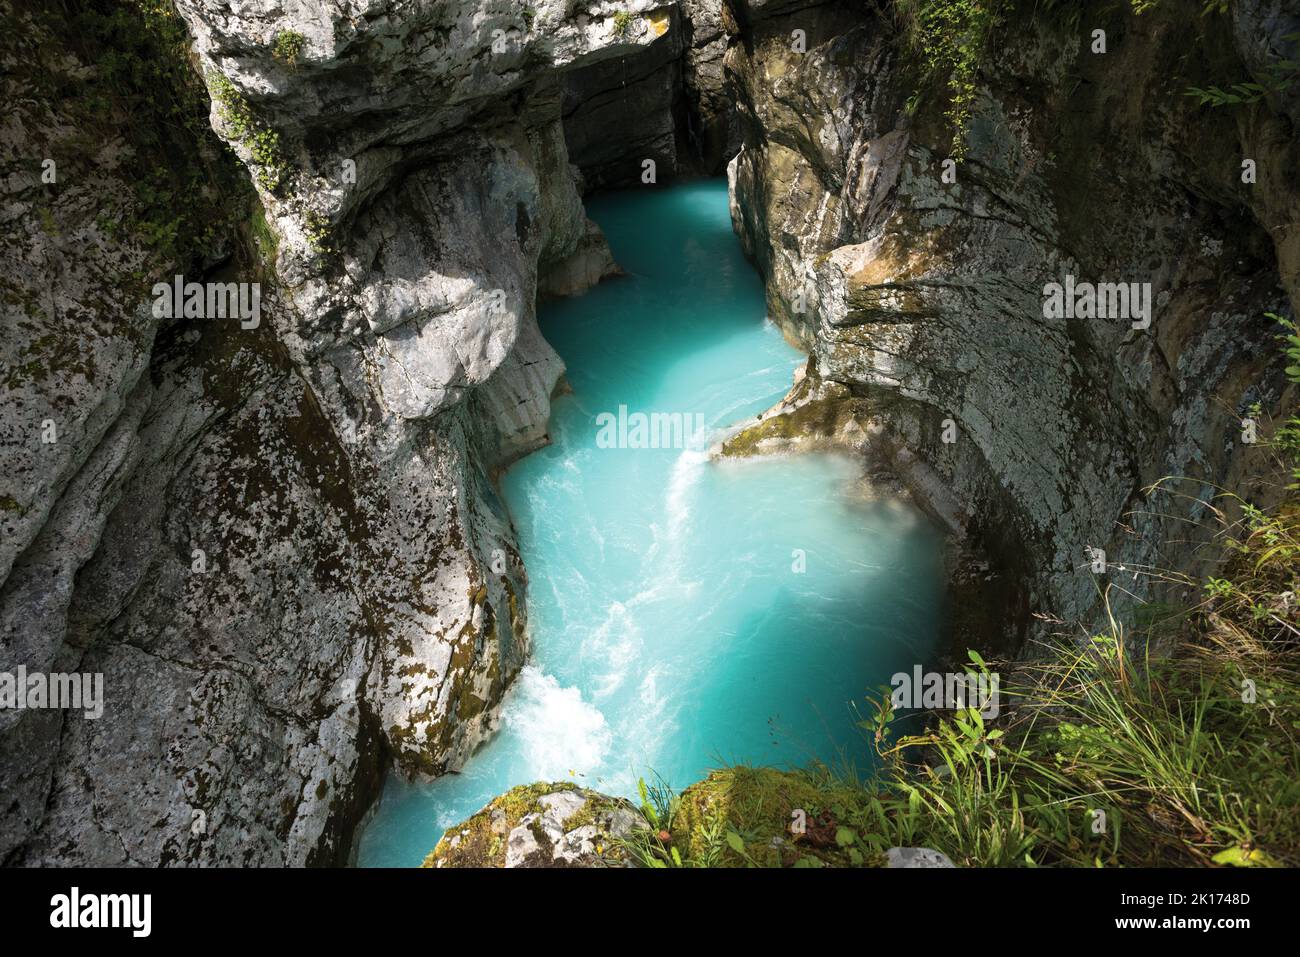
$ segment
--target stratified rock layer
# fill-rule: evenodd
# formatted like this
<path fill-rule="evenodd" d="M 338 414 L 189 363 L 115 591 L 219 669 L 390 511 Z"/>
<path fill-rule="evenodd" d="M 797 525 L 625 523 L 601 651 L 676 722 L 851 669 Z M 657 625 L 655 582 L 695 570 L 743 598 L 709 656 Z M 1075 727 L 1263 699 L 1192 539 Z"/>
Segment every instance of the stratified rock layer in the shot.
<path fill-rule="evenodd" d="M 930 90 L 913 114 L 904 107 L 916 87 L 885 25 L 863 16 L 860 5 L 740 2 L 726 65 L 737 92 L 744 146 L 730 168 L 734 225 L 767 282 L 769 309 L 788 335 L 814 353 L 806 379 L 756 430 L 733 439 L 731 451 L 775 448 L 828 427 L 891 465 L 946 522 L 971 534 L 1022 583 L 1007 611 L 1023 626 L 1030 611 L 1068 622 L 1091 618 L 1101 591 L 1148 593 L 1151 570 L 1196 571 L 1194 544 L 1214 531 L 1187 524 L 1213 518 L 1181 496 L 1209 497 L 1219 485 L 1247 492 L 1265 457 L 1241 448 L 1241 421 L 1256 403 L 1274 413 L 1285 385 L 1269 312 L 1291 313 L 1300 290 L 1295 224 L 1300 194 L 1290 177 L 1300 158 L 1300 145 L 1277 97 L 1231 111 L 1197 107 L 1184 90 L 1280 57 L 1281 46 L 1259 49 L 1257 29 L 1241 26 L 1269 4 L 1236 4 L 1231 16 L 1198 16 L 1193 4 L 1162 4 L 1146 15 L 1098 7 L 1073 16 L 1007 14 L 981 74 L 965 160 L 952 166 L 941 92 Z M 1151 328 L 1134 329 L 1131 316 L 1062 319 L 1044 313 L 1044 284 L 1079 282 L 1151 283 Z M 1191 476 L 1170 495 L 1146 496 L 1144 489 L 1166 476 Z M 1108 53 L 1091 53 L 1092 29 L 1107 29 Z M 1107 573 L 1092 574 L 1089 548 L 1106 551 Z M 1242 158 L 1257 161 L 1258 183 L 1242 183 Z M 790 42 L 797 29 L 807 36 L 806 54 Z"/>

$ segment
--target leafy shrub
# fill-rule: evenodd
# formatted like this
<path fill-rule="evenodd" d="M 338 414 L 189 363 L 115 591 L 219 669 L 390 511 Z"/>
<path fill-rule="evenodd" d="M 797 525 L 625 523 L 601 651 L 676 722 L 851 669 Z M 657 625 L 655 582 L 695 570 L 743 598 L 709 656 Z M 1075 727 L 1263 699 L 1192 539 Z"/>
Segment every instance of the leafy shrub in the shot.
<path fill-rule="evenodd" d="M 272 45 L 272 53 L 275 58 L 290 65 L 296 65 L 305 45 L 305 38 L 301 33 L 287 30 L 281 30 L 275 35 Z"/>

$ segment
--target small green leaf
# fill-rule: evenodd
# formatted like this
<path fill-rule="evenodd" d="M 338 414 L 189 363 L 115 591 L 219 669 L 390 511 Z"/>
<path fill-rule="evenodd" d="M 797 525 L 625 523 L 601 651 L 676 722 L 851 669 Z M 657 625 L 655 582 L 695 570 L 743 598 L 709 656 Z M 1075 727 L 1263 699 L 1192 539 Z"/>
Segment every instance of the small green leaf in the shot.
<path fill-rule="evenodd" d="M 1260 849 L 1255 849 L 1248 851 L 1238 846 L 1234 846 L 1218 853 L 1211 859 L 1217 864 L 1227 864 L 1239 867 L 1268 866 L 1276 866 L 1276 862 Z"/>
<path fill-rule="evenodd" d="M 842 826 L 837 828 L 836 838 L 837 844 L 841 847 L 847 847 L 857 842 L 857 833 L 851 828 Z"/>
<path fill-rule="evenodd" d="M 733 831 L 728 831 L 726 837 L 727 842 L 732 849 L 738 853 L 743 854 L 745 849 L 745 844 L 740 835 Z"/>

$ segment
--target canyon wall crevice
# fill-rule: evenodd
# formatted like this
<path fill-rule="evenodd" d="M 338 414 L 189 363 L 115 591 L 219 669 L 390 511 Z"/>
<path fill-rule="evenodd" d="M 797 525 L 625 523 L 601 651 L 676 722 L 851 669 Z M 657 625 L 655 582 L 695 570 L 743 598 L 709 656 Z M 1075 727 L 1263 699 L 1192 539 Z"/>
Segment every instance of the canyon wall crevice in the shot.
<path fill-rule="evenodd" d="M 719 176 L 739 148 L 739 131 L 723 70 L 723 60 L 727 44 L 721 0 L 684 0 L 669 10 L 667 19 L 654 25 L 664 31 L 646 50 L 631 57 L 624 55 L 566 73 L 564 80 L 564 128 L 572 161 L 582 172 L 584 190 L 643 186 L 644 160 L 654 160 L 656 180 L 662 183 L 682 176 Z"/>

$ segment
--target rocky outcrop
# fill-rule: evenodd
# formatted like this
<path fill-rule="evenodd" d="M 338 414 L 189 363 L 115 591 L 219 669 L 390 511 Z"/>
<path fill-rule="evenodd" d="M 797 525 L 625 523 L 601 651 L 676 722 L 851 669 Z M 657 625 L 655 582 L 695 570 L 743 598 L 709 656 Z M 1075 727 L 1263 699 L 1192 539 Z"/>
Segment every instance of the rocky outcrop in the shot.
<path fill-rule="evenodd" d="M 572 161 L 582 172 L 584 190 L 641 185 L 645 161 L 655 163 L 655 176 L 668 180 L 689 168 L 689 151 L 681 133 L 685 123 L 680 122 L 686 111 L 682 64 L 685 43 L 681 17 L 675 8 L 662 11 L 657 17 L 626 26 L 627 33 L 640 30 L 653 38 L 644 53 L 625 55 L 567 73 L 564 82 L 564 129 Z"/>
<path fill-rule="evenodd" d="M 566 783 L 538 784 L 517 787 L 499 797 L 458 826 L 449 829 L 423 863 L 425 868 L 488 867 L 595 867 L 626 866 L 629 857 L 622 843 L 648 824 L 628 802 Z"/>
<path fill-rule="evenodd" d="M 716 770 L 678 795 L 643 793 L 643 811 L 622 800 L 568 784 L 539 783 L 512 788 L 462 823 L 449 829 L 423 863 L 425 867 L 597 867 L 633 865 L 667 867 L 844 867 L 953 868 L 950 857 L 928 847 L 883 847 L 879 835 L 858 834 L 861 820 L 871 820 L 869 793 L 848 783 L 832 784 L 803 772 L 740 766 Z"/>
<path fill-rule="evenodd" d="M 1300 289 L 1294 246 L 1297 192 L 1282 171 L 1295 168 L 1300 145 L 1276 98 L 1230 111 L 1199 107 L 1184 90 L 1243 75 L 1259 50 L 1230 42 L 1261 4 L 1236 4 L 1232 16 L 1197 16 L 1192 4 L 1163 3 L 1144 15 L 1095 6 L 1078 13 L 1034 16 L 1010 7 L 990 53 L 981 73 L 965 160 L 955 164 L 941 90 L 909 102 L 917 84 L 889 24 L 862 14 L 861 5 L 738 2 L 727 66 L 737 93 L 745 147 L 730 166 L 734 225 L 767 282 L 769 309 L 791 339 L 812 350 L 807 378 L 753 432 L 733 438 L 733 451 L 772 447 L 826 427 L 896 471 L 937 515 L 981 544 L 1022 586 L 1007 608 L 1018 631 L 1032 612 L 1059 621 L 1091 620 L 1104 587 L 1148 597 L 1160 572 L 1196 572 L 1197 543 L 1214 531 L 1208 510 L 1194 502 L 1224 485 L 1249 493 L 1264 456 L 1241 446 L 1241 420 L 1257 405 L 1274 414 L 1285 386 L 1268 312 L 1292 312 Z M 1075 319 L 1045 311 L 1045 285 L 1078 282 L 1148 283 L 1153 307 L 1149 328 L 1135 328 L 1133 315 Z M 1191 477 L 1168 495 L 1143 491 L 1167 475 Z M 1090 51 L 1094 28 L 1108 31 L 1108 53 Z M 1258 162 L 1258 183 L 1242 183 L 1243 159 Z M 1106 551 L 1107 571 L 1093 574 L 1090 548 Z M 794 50 L 795 30 L 806 34 L 807 53 Z"/>
<path fill-rule="evenodd" d="M 892 847 L 887 850 L 887 867 L 893 868 L 918 869 L 952 868 L 955 866 L 948 857 L 940 851 L 924 847 Z"/>
<path fill-rule="evenodd" d="M 615 268 L 601 234 L 584 215 L 561 121 L 564 74 L 648 49 L 672 14 L 669 4 L 539 2 L 527 8 L 487 1 L 243 6 L 184 0 L 177 4 L 211 100 L 211 123 L 243 163 L 253 187 L 219 198 L 261 250 L 261 264 L 226 230 L 209 238 L 209 255 L 164 259 L 131 238 L 144 220 L 111 139 L 65 188 L 41 182 L 41 156 L 62 154 L 39 133 L 85 127 L 87 118 L 36 115 L 61 108 L 55 87 L 21 95 L 32 111 L 9 118 L 4 140 L 13 269 L 6 280 L 4 461 L 0 670 L 102 672 L 106 697 L 101 721 L 54 709 L 0 712 L 0 860 L 20 864 L 323 863 L 346 861 L 353 834 L 390 764 L 413 776 L 454 769 L 492 732 L 496 703 L 527 655 L 523 569 L 492 474 L 545 441 L 550 398 L 564 367 L 536 329 L 535 299 L 581 291 Z M 156 314 L 151 287 L 183 270 L 186 279 L 260 283 L 260 321 L 244 324 Z M 39 55 L 75 76 L 95 75 L 67 34 Z M 199 168 L 213 157 L 181 154 Z"/>

